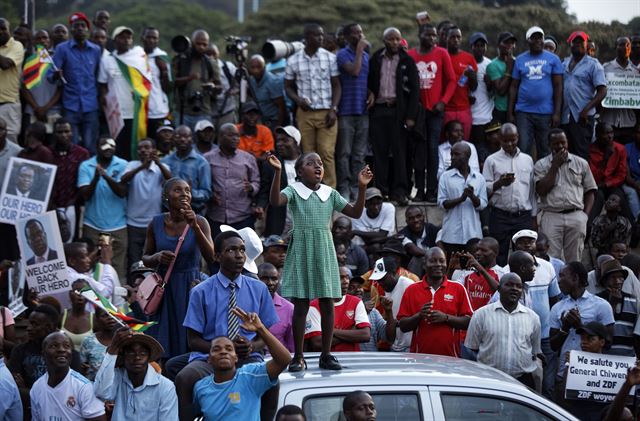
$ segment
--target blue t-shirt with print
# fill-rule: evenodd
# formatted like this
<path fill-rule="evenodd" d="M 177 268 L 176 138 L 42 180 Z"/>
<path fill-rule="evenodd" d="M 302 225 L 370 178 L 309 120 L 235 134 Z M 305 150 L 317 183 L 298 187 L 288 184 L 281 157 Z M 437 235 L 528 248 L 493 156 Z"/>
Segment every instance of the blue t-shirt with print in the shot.
<path fill-rule="evenodd" d="M 552 75 L 563 75 L 563 69 L 562 64 L 558 56 L 547 51 L 534 55 L 527 51 L 519 55 L 516 59 L 512 74 L 512 78 L 520 81 L 516 104 L 515 108 L 516 112 L 522 112 L 540 114 L 553 114 L 554 108 Z"/>
<path fill-rule="evenodd" d="M 229 420 L 260 421 L 261 397 L 266 391 L 277 384 L 277 379 L 271 380 L 267 372 L 266 363 L 244 365 L 238 369 L 233 379 L 223 383 L 215 383 L 213 375 L 207 376 L 196 383 L 194 387 L 194 404 L 196 413 L 202 413 L 205 420 Z"/>

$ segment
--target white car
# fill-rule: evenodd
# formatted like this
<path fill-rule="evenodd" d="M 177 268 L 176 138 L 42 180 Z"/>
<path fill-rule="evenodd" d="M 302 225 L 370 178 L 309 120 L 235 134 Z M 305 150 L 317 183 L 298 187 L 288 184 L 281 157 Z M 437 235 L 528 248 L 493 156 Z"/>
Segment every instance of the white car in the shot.
<path fill-rule="evenodd" d="M 537 394 L 505 373 L 475 362 L 443 356 L 403 353 L 381 353 L 351 352 L 335 354 L 343 366 L 343 371 L 319 370 L 318 365 L 318 354 L 305 354 L 308 370 L 297 373 L 284 372 L 280 376 L 280 387 L 278 407 L 290 404 L 303 408 L 308 421 L 337 421 L 344 420 L 341 414 L 343 397 L 353 390 L 364 390 L 374 398 L 379 421 L 548 421 L 579 421 L 575 417 L 554 403 Z"/>

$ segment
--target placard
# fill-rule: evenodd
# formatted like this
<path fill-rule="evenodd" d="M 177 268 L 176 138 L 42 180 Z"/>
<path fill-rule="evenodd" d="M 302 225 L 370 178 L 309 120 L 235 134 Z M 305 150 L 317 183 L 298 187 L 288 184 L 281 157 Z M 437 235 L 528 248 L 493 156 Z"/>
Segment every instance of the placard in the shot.
<path fill-rule="evenodd" d="M 7 168 L 0 196 L 0 222 L 15 225 L 17 220 L 42 214 L 46 211 L 54 182 L 57 166 L 19 158 L 11 157 Z"/>
<path fill-rule="evenodd" d="M 71 288 L 71 283 L 68 279 L 68 273 L 64 251 L 55 211 L 50 211 L 45 214 L 18 220 L 16 224 L 16 230 L 21 253 L 21 260 L 29 288 L 33 288 L 39 296 L 53 296 L 66 308 L 70 302 L 68 293 Z"/>
<path fill-rule="evenodd" d="M 565 393 L 565 399 L 585 400 L 603 403 L 612 402 L 626 378 L 628 368 L 635 366 L 635 357 L 628 357 L 591 353 L 572 350 L 570 354 L 569 365 L 567 369 L 567 379 Z M 635 386 L 630 391 L 631 396 L 635 393 Z"/>
<path fill-rule="evenodd" d="M 602 102 L 602 106 L 606 108 L 615 108 L 640 109 L 640 74 L 622 74 L 606 73 L 607 85 L 607 94 Z"/>
<path fill-rule="evenodd" d="M 26 283 L 25 274 L 20 261 L 16 261 L 13 266 L 9 268 L 7 272 L 8 284 L 8 307 L 14 318 L 19 315 L 27 309 L 23 302 L 23 296 L 25 291 Z"/>

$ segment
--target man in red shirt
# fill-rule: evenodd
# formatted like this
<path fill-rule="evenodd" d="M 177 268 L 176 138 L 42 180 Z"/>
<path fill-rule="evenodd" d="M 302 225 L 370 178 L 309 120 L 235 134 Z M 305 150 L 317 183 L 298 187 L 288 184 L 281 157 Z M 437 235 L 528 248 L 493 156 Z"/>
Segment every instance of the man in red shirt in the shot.
<path fill-rule="evenodd" d="M 420 83 L 420 98 L 425 116 L 426 142 L 415 142 L 415 150 L 409 155 L 413 157 L 413 169 L 415 173 L 415 183 L 417 191 L 414 201 L 436 202 L 438 155 L 438 147 L 445 108 L 456 88 L 456 78 L 449 55 L 446 50 L 436 45 L 438 37 L 436 30 L 431 24 L 420 25 L 419 34 L 421 45 L 417 48 L 412 49 L 407 53 L 415 60 L 418 71 Z M 427 168 L 426 191 L 425 196 L 425 172 Z"/>
<path fill-rule="evenodd" d="M 621 144 L 614 141 L 614 132 L 612 126 L 606 123 L 599 123 L 596 127 L 596 142 L 589 144 L 589 167 L 598 186 L 595 197 L 595 201 L 590 213 L 589 226 L 592 220 L 601 213 L 604 204 L 607 199 L 612 193 L 616 193 L 621 199 L 621 214 L 632 222 L 633 220 L 627 200 L 622 188 L 627 176 L 627 155 L 625 147 Z"/>
<path fill-rule="evenodd" d="M 360 351 L 359 343 L 369 342 L 371 325 L 364 305 L 361 299 L 353 295 L 347 294 L 350 280 L 350 270 L 345 266 L 339 267 L 342 297 L 334 300 L 334 328 L 331 352 Z M 320 351 L 322 334 L 321 329 L 321 319 L 318 299 L 313 299 L 310 304 L 305 327 L 305 338 L 308 342 L 311 351 Z"/>
<path fill-rule="evenodd" d="M 397 317 L 400 329 L 404 332 L 413 331 L 410 352 L 442 355 L 460 357 L 460 330 L 466 330 L 470 321 L 473 312 L 469 298 L 465 289 L 461 284 L 447 280 L 445 275 L 447 266 L 445 253 L 439 247 L 433 247 L 427 251 L 424 260 L 424 269 L 426 274 L 422 281 L 408 287 L 403 296 Z"/>
<path fill-rule="evenodd" d="M 496 265 L 496 260 L 499 250 L 499 245 L 496 239 L 491 237 L 485 237 L 478 242 L 476 252 L 472 255 L 466 252 L 465 254 L 468 259 L 467 269 L 473 271 L 464 278 L 464 286 L 467 290 L 473 311 L 485 306 L 498 288 L 501 271 L 501 267 Z"/>
<path fill-rule="evenodd" d="M 446 105 L 443 125 L 452 120 L 458 120 L 462 123 L 464 131 L 464 140 L 470 139 L 472 123 L 470 96 L 470 92 L 475 91 L 477 87 L 477 63 L 472 54 L 460 50 L 460 46 L 462 38 L 461 30 L 457 26 L 453 26 L 448 29 L 447 47 L 457 82 L 455 91 L 451 99 Z"/>

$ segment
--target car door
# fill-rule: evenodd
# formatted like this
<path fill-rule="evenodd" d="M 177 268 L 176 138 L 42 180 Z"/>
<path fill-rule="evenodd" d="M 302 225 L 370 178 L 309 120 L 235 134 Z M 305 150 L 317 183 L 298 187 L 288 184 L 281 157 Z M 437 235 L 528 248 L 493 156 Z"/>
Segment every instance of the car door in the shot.
<path fill-rule="evenodd" d="M 355 390 L 363 390 L 369 393 L 375 402 L 378 419 L 386 421 L 434 421 L 429 392 L 427 386 L 413 386 L 357 385 L 355 386 L 333 387 L 317 387 L 292 390 L 284 397 L 284 404 L 296 405 L 303 409 L 308 421 L 343 421 L 342 410 L 342 402 L 346 394 Z"/>
<path fill-rule="evenodd" d="M 577 419 L 553 403 L 539 396 L 532 397 L 515 392 L 480 388 L 445 386 L 431 386 L 430 393 L 432 406 L 435 419 L 446 421 L 492 421 L 496 420 L 505 421 L 578 421 Z"/>

